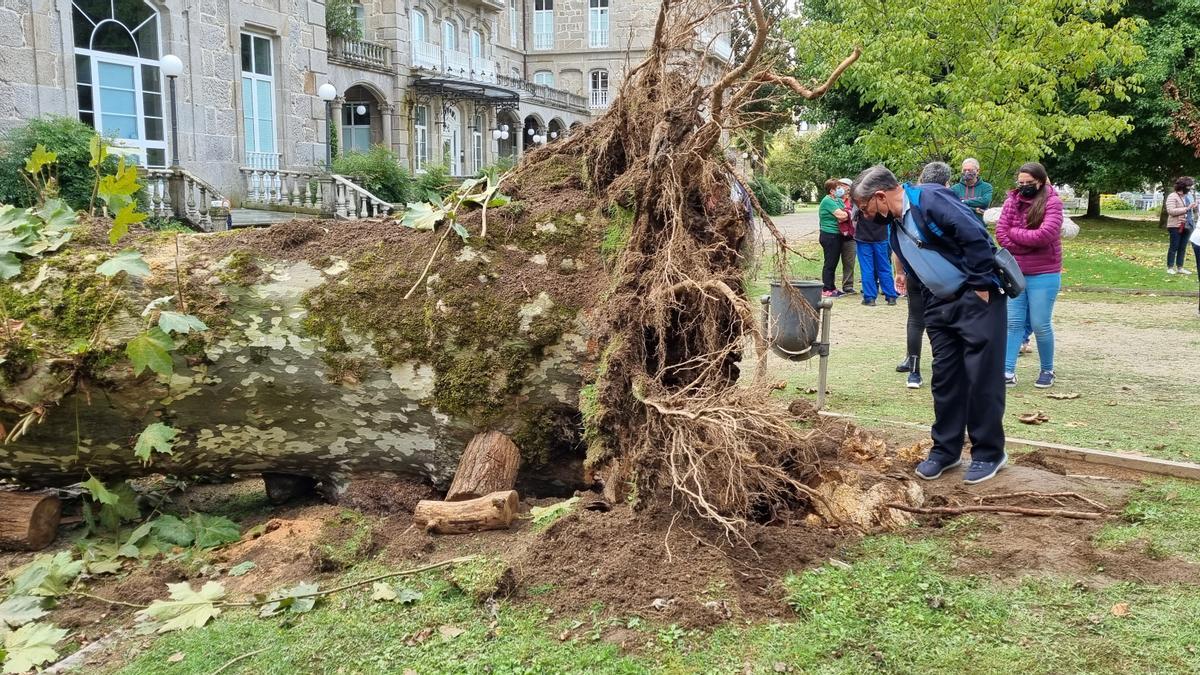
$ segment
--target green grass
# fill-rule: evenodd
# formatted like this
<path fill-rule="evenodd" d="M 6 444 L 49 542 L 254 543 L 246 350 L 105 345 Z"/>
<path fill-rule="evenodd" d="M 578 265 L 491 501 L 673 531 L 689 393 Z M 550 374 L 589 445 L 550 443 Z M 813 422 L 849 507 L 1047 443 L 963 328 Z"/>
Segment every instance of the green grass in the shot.
<path fill-rule="evenodd" d="M 1197 281 L 1194 275 L 1182 276 L 1168 275 L 1164 270 L 1168 236 L 1164 228 L 1158 226 L 1157 220 L 1141 221 L 1103 217 L 1098 219 L 1075 219 L 1080 226 L 1080 234 L 1075 239 L 1063 241 L 1063 281 L 1065 287 L 1100 287 L 1128 289 L 1197 291 Z M 1194 260 L 1189 251 L 1188 269 L 1195 269 Z"/>
<path fill-rule="evenodd" d="M 1123 523 L 1107 525 L 1096 538 L 1097 545 L 1112 547 L 1142 546 L 1144 551 L 1152 557 L 1166 557 L 1174 555 L 1200 564 L 1200 483 L 1173 480 L 1148 482 L 1133 495 L 1122 514 Z"/>

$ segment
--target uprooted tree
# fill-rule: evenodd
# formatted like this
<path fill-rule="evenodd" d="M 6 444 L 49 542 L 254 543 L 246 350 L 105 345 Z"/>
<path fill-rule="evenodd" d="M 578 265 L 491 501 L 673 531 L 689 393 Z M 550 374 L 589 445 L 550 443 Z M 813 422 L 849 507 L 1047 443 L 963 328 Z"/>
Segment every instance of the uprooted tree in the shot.
<path fill-rule="evenodd" d="M 667 500 L 730 529 L 794 506 L 810 506 L 832 518 L 848 510 L 831 504 L 851 484 L 859 500 L 870 490 L 871 504 L 920 499 L 907 487 L 819 456 L 815 435 L 771 401 L 764 380 L 766 348 L 743 281 L 755 245 L 748 209 L 730 194 L 742 180 L 720 151 L 724 141 L 754 120 L 741 110 L 765 83 L 810 98 L 821 95 L 858 56 L 857 49 L 817 87 L 777 75 L 762 54 L 769 30 L 759 0 L 742 3 L 758 28 L 743 61 L 711 77 L 704 56 L 692 52 L 699 29 L 727 8 L 703 0 L 663 1 L 647 59 L 631 70 L 607 113 L 567 139 L 534 150 L 500 185 L 508 200 L 482 198 L 483 209 L 427 209 L 406 218 L 408 229 L 389 219 L 360 222 L 295 222 L 260 231 L 169 237 L 142 231 L 136 241 L 151 271 L 124 296 L 88 270 L 107 246 L 97 222 L 84 218 L 74 242 L 4 287 L 6 356 L 1 401 L 11 442 L 0 447 L 0 473 L 33 484 L 69 483 L 88 477 L 123 477 L 151 471 L 184 475 L 274 471 L 337 481 L 360 470 L 418 473 L 446 485 L 468 440 L 479 431 L 502 430 L 521 448 L 521 479 L 565 488 L 600 481 L 610 499 Z M 117 354 L 157 311 L 153 300 L 174 293 L 210 330 L 175 336 L 175 356 L 155 376 L 136 374 Z M 165 451 L 135 459 L 131 451 L 140 430 L 156 420 L 176 431 Z M 776 274 L 786 278 L 788 247 L 764 213 L 760 215 L 774 238 Z M 83 336 L 95 347 L 80 355 L 69 346 Z M 752 377 L 741 372 L 747 355 L 758 361 Z"/>

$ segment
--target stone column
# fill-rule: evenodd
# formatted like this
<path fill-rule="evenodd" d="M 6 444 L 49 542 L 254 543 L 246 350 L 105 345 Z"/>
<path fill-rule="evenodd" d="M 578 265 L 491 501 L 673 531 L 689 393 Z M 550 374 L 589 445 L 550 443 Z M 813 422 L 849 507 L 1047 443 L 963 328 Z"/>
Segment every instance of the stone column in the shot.
<path fill-rule="evenodd" d="M 389 103 L 382 103 L 377 105 L 378 110 L 381 122 L 382 138 L 382 144 L 394 153 L 396 152 L 392 145 L 394 117 L 394 106 Z"/>

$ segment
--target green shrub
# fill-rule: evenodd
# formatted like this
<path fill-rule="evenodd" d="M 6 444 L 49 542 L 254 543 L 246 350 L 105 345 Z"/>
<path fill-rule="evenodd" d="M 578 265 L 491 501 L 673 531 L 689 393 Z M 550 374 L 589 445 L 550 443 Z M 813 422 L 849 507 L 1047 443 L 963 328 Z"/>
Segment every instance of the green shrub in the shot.
<path fill-rule="evenodd" d="M 362 32 L 357 20 L 351 0 L 328 0 L 325 7 L 326 29 L 329 36 L 349 40 L 362 40 Z"/>
<path fill-rule="evenodd" d="M 39 142 L 58 156 L 56 165 L 60 196 L 74 209 L 85 209 L 91 201 L 95 172 L 90 166 L 90 141 L 96 133 L 93 128 L 75 119 L 57 116 L 48 116 L 30 120 L 25 125 L 12 129 L 0 139 L 0 203 L 26 207 L 35 204 L 37 195 L 21 175 L 26 159 Z M 116 171 L 117 159 L 111 155 L 102 168 L 102 173 L 111 174 Z"/>
<path fill-rule="evenodd" d="M 515 166 L 516 162 L 514 156 L 502 156 L 492 163 L 484 167 L 476 173 L 474 177 L 478 178 L 489 176 L 494 180 L 505 174 Z"/>
<path fill-rule="evenodd" d="M 372 147 L 367 153 L 351 152 L 335 159 L 333 163 L 333 169 L 335 173 L 355 178 L 366 189 L 381 198 L 394 204 L 400 204 L 412 201 L 413 193 L 413 181 L 411 177 L 395 156 L 387 147 L 381 145 Z"/>
<path fill-rule="evenodd" d="M 413 195 L 416 200 L 439 204 L 457 186 L 445 165 L 430 164 L 425 167 L 424 172 L 417 177 Z"/>
<path fill-rule="evenodd" d="M 751 181 L 750 186 L 763 210 L 770 216 L 777 216 L 783 213 L 784 202 L 786 197 L 781 189 L 765 177 L 757 176 Z"/>
<path fill-rule="evenodd" d="M 1115 195 L 1102 195 L 1100 201 L 1101 211 L 1126 210 L 1132 210 L 1133 206 L 1127 201 Z"/>

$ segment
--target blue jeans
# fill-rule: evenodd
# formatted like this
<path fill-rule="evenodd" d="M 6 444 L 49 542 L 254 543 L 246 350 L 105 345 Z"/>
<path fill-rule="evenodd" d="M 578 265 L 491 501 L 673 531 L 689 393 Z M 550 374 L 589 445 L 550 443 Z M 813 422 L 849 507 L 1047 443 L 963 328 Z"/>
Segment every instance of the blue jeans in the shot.
<path fill-rule="evenodd" d="M 858 241 L 856 251 L 860 269 L 863 300 L 870 301 L 877 298 L 881 286 L 885 298 L 892 300 L 898 297 L 898 293 L 895 289 L 888 242 L 866 242 Z"/>
<path fill-rule="evenodd" d="M 1167 257 L 1167 268 L 1183 267 L 1186 261 L 1188 241 L 1192 233 L 1192 229 L 1185 229 L 1182 233 L 1175 226 L 1169 230 L 1170 236 L 1170 242 Z"/>
<path fill-rule="evenodd" d="M 1026 321 L 1032 325 L 1042 370 L 1054 371 L 1054 336 L 1052 324 L 1053 309 L 1061 284 L 1061 272 L 1026 276 L 1026 291 L 1016 298 L 1010 298 L 1008 302 L 1008 331 L 1005 360 L 1005 373 L 1015 372 L 1018 353 L 1025 336 Z"/>

